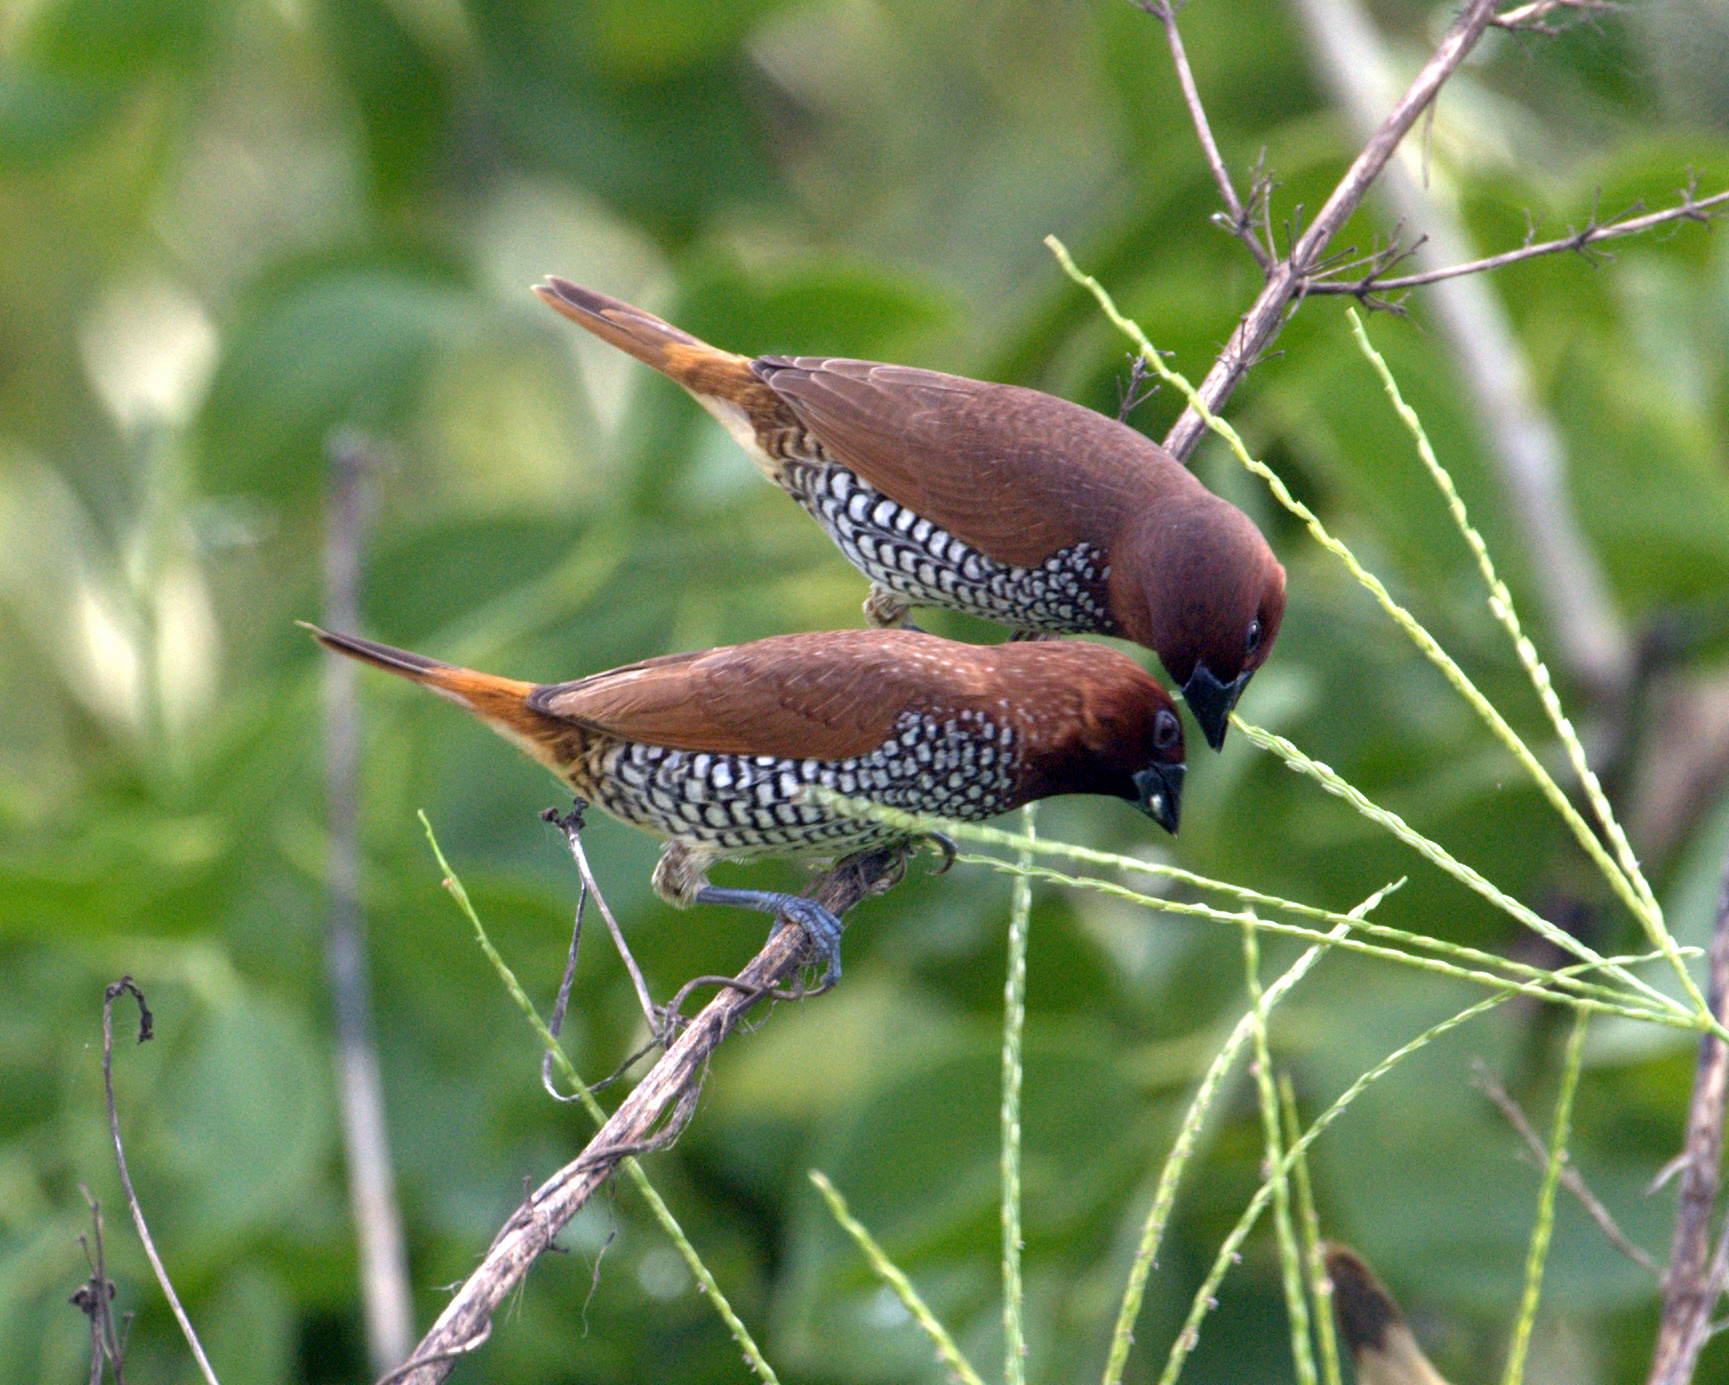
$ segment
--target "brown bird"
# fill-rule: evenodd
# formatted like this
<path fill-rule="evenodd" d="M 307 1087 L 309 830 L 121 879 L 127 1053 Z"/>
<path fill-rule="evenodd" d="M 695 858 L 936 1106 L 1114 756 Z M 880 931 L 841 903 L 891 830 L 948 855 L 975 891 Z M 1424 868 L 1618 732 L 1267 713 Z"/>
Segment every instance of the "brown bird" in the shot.
<path fill-rule="evenodd" d="M 1156 650 L 1214 749 L 1222 746 L 1228 715 L 1276 638 L 1285 605 L 1285 572 L 1252 522 L 1238 509 L 1208 492 L 1172 454 L 1122 423 L 1038 391 L 900 366 L 837 358 L 746 357 L 722 351 L 639 309 L 556 277 L 534 289 L 555 310 L 681 384 L 729 431 L 766 475 L 808 512 L 873 584 L 865 610 L 878 625 L 899 624 L 910 606 L 932 605 L 964 611 L 1027 631 L 1119 635 Z"/>
<path fill-rule="evenodd" d="M 546 767 L 581 798 L 667 841 L 652 880 L 657 894 L 674 905 L 725 904 L 781 913 L 803 926 L 838 979 L 840 922 L 812 901 L 784 893 L 712 887 L 706 873 L 717 860 L 835 856 L 905 837 L 895 829 L 803 797 L 808 784 L 906 811 L 977 821 L 1049 795 L 1087 793 L 1126 798 L 1174 834 L 1178 826 L 1184 762 L 1183 732 L 1170 697 L 1144 670 L 1120 653 L 1088 642 L 1018 643 L 980 648 L 906 630 L 859 630 L 787 635 L 701 652 L 660 657 L 565 683 L 539 685 L 471 671 L 398 649 L 306 625 L 323 646 L 423 684 L 467 709 Z"/>

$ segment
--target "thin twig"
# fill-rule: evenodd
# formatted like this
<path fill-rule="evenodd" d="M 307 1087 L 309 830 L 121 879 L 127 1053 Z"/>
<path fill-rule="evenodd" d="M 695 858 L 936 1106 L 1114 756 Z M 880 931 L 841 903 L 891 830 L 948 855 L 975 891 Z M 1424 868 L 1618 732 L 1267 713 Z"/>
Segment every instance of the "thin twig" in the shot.
<path fill-rule="evenodd" d="M 1160 384 L 1155 380 L 1149 381 L 1151 373 L 1145 361 L 1137 354 L 1130 354 L 1130 374 L 1126 383 L 1119 382 L 1119 407 L 1117 418 L 1119 422 L 1127 423 L 1130 416 L 1137 407 L 1158 390 Z"/>
<path fill-rule="evenodd" d="M 1358 207 L 1407 132 L 1477 42 L 1493 17 L 1493 0 L 1472 0 L 1374 136 L 1370 139 L 1308 227 L 1295 242 L 1288 256 L 1271 268 L 1266 285 L 1250 310 L 1246 313 L 1198 389 L 1199 398 L 1207 410 L 1217 413 L 1275 336 L 1289 307 L 1298 299 L 1320 256 L 1351 214 Z M 1180 458 L 1188 456 L 1206 428 L 1202 413 L 1190 405 L 1165 438 L 1165 445 Z"/>
<path fill-rule="evenodd" d="M 1662 1310 L 1649 1385 L 1686 1385 L 1708 1336 L 1715 1305 L 1724 1288 L 1725 1257 L 1729 1255 L 1729 1232 L 1724 1235 L 1708 1267 L 1707 1254 L 1711 1219 L 1719 1191 L 1726 1100 L 1729 1096 L 1729 1045 L 1708 1032 L 1701 1039 L 1689 1111 L 1674 1236 L 1662 1288 Z M 1729 863 L 1726 859 L 1718 896 L 1715 924 L 1709 955 L 1709 1002 L 1713 1015 L 1729 1019 Z"/>
<path fill-rule="evenodd" d="M 220 1385 L 194 1329 L 168 1277 L 149 1231 L 131 1180 L 121 1137 L 113 1079 L 113 1035 L 112 1012 L 114 1001 L 122 994 L 131 994 L 138 1003 L 140 1013 L 139 1044 L 153 1038 L 153 1019 L 142 992 L 128 974 L 105 989 L 103 1012 L 103 1072 L 111 1136 L 122 1186 L 139 1237 L 154 1272 L 208 1385 Z"/>
<path fill-rule="evenodd" d="M 1274 258 L 1271 244 L 1263 245 L 1255 230 L 1252 199 L 1247 208 L 1239 198 L 1212 132 L 1177 25 L 1176 7 L 1171 0 L 1133 0 L 1139 8 L 1160 20 L 1165 30 L 1174 68 L 1198 139 L 1226 209 L 1225 216 L 1215 216 L 1215 221 L 1240 238 L 1264 270 L 1270 268 Z"/>
<path fill-rule="evenodd" d="M 1499 254 L 1409 275 L 1386 278 L 1379 268 L 1356 280 L 1312 279 L 1305 287 L 1305 294 L 1347 294 L 1368 302 L 1371 295 L 1400 291 L 1458 277 L 1492 271 L 1533 258 L 1570 251 L 1583 252 L 1598 242 L 1640 234 L 1657 226 L 1682 220 L 1707 221 L 1720 214 L 1729 200 L 1729 190 L 1696 200 L 1690 188 L 1681 190 L 1683 200 L 1678 206 L 1599 224 L 1594 218 L 1581 230 L 1570 229 L 1567 236 L 1529 244 Z"/>
<path fill-rule="evenodd" d="M 578 868 L 584 893 L 594 898 L 638 996 L 639 1003 L 651 1028 L 658 1033 L 662 1025 L 661 1012 L 654 1004 L 642 972 L 596 881 L 581 841 L 583 803 L 579 800 L 575 809 L 570 814 L 560 815 L 554 810 L 548 809 L 542 815 L 544 820 L 558 827 L 563 833 Z"/>
<path fill-rule="evenodd" d="M 1497 16 L 1492 22 L 1494 26 L 1506 29 L 1522 29 L 1542 33 L 1555 33 L 1554 29 L 1541 22 L 1557 10 L 1571 9 L 1583 13 L 1611 13 L 1623 8 L 1610 0 L 1533 0 Z"/>
<path fill-rule="evenodd" d="M 1652 1257 L 1628 1238 L 1602 1203 L 1590 1190 L 1568 1156 L 1564 1152 L 1560 1176 L 1561 1182 L 1597 1224 L 1611 1244 L 1624 1255 L 1656 1277 L 1661 1277 L 1662 1269 Z M 1494 1103 L 1540 1164 L 1546 1166 L 1549 1160 L 1549 1150 L 1541 1135 L 1536 1132 L 1520 1106 L 1493 1076 L 1481 1059 L 1473 1063 L 1475 1085 Z"/>
<path fill-rule="evenodd" d="M 608 1118 L 593 1096 L 593 1087 L 584 1083 L 514 974 L 492 943 L 467 891 L 449 864 L 423 812 L 419 815 L 434 856 L 444 874 L 444 883 L 458 909 L 474 929 L 475 940 L 575 1095 L 598 1129 Z M 777 1385 L 777 1377 L 679 1224 L 635 1158 L 625 1157 L 619 1166 L 688 1267 L 699 1290 L 708 1300 L 739 1347 L 747 1364 L 765 1385 Z M 694 1083 L 689 1092 L 680 1097 L 665 1138 L 670 1141 L 686 1118 L 700 1089 Z M 533 1198 L 531 1181 L 524 1179 L 524 1206 Z M 553 1242 L 548 1249 L 562 1250 Z M 598 1257 L 593 1270 L 598 1274 Z"/>
<path fill-rule="evenodd" d="M 566 964 L 547 1024 L 548 1030 L 555 1039 L 560 1036 L 574 982 L 580 950 L 583 917 L 589 893 L 586 880 L 579 876 L 578 891 Z M 562 1093 L 553 1082 L 554 1055 L 550 1048 L 542 1056 L 541 1073 L 542 1086 L 549 1096 L 561 1102 L 580 1102 L 580 1092 Z M 542 816 L 564 828 L 568 840 L 575 846 L 576 834 L 580 832 L 583 804 L 579 799 L 570 816 L 576 820 L 572 826 L 565 827 L 564 821 L 550 810 Z"/>
<path fill-rule="evenodd" d="M 327 874 L 330 896 L 324 951 L 335 1033 L 333 1056 L 368 1354 L 373 1370 L 382 1371 L 405 1359 L 414 1324 L 401 1213 L 396 1197 L 376 1040 L 372 1019 L 365 919 L 360 905 L 359 789 L 360 734 L 355 664 L 347 660 L 323 660 L 325 770 L 329 820 Z M 367 480 L 379 468 L 383 449 L 355 432 L 341 430 L 327 441 L 330 489 L 325 546 L 325 620 L 332 629 L 358 629 L 358 593 L 368 509 Z"/>
<path fill-rule="evenodd" d="M 456 1360 L 489 1332 L 493 1314 L 560 1230 L 575 1215 L 625 1156 L 658 1145 L 675 1134 L 694 1107 L 700 1077 L 712 1053 L 770 988 L 799 969 L 809 948 L 802 929 L 783 923 L 736 979 L 739 989 L 726 989 L 698 1014 L 575 1159 L 541 1185 L 501 1229 L 479 1267 L 460 1288 L 404 1368 L 392 1376 L 406 1385 L 430 1385 L 445 1378 Z M 847 858 L 817 879 L 809 895 L 840 916 L 902 869 L 905 847 L 893 846 Z M 671 1106 L 671 1118 L 658 1134 L 653 1132 Z"/>
<path fill-rule="evenodd" d="M 71 1296 L 70 1302 L 88 1317 L 91 1333 L 91 1354 L 90 1385 L 101 1385 L 105 1362 L 112 1366 L 114 1385 L 124 1385 L 123 1366 L 124 1344 L 114 1326 L 112 1308 L 116 1287 L 106 1274 L 104 1228 L 100 1204 L 84 1185 L 79 1187 L 92 1213 L 94 1252 L 88 1242 L 84 1245 L 92 1273 L 91 1278 Z"/>

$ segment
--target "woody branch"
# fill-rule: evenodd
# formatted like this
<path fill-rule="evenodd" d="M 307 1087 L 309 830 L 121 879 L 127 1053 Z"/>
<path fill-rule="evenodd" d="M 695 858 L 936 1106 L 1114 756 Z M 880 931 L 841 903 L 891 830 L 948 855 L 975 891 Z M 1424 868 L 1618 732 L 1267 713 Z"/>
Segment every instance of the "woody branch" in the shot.
<path fill-rule="evenodd" d="M 445 1378 L 458 1361 L 486 1340 L 496 1310 L 558 1234 L 625 1157 L 667 1144 L 689 1117 L 708 1059 L 749 1010 L 802 965 L 808 942 L 801 928 L 783 924 L 739 975 L 687 1025 L 577 1157 L 538 1187 L 499 1232 L 477 1270 L 465 1281 L 404 1366 L 382 1378 L 381 1385 L 430 1385 Z M 808 894 L 838 916 L 893 880 L 903 864 L 904 849 L 892 847 L 847 858 L 819 877 Z"/>

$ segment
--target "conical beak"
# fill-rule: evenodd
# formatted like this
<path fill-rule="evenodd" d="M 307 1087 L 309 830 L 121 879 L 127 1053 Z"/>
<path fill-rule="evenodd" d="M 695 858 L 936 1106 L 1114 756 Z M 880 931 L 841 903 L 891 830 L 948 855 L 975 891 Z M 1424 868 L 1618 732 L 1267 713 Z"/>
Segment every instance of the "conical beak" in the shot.
<path fill-rule="evenodd" d="M 1182 762 L 1171 764 L 1157 764 L 1135 774 L 1133 780 L 1139 795 L 1137 806 L 1173 836 L 1177 833 L 1180 819 L 1181 791 L 1186 767 Z"/>
<path fill-rule="evenodd" d="M 1229 716 L 1253 672 L 1245 671 L 1229 684 L 1222 683 L 1204 664 L 1197 664 L 1189 680 L 1182 689 L 1185 698 L 1209 745 L 1216 751 L 1222 748 Z"/>

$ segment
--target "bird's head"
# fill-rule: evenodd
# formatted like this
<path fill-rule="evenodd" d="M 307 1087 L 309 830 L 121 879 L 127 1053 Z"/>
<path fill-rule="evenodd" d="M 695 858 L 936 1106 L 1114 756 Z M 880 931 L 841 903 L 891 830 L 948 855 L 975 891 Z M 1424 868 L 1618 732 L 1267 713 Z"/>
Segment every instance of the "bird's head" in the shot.
<path fill-rule="evenodd" d="M 1038 691 L 1024 699 L 1021 714 L 1026 743 L 1018 801 L 1070 793 L 1100 794 L 1129 800 L 1173 835 L 1178 831 L 1185 764 L 1184 732 L 1173 701 L 1160 684 L 1128 657 L 1085 640 L 1000 646 L 1012 657 L 1039 662 L 1039 682 L 1025 685 Z"/>
<path fill-rule="evenodd" d="M 1147 516 L 1121 557 L 1113 554 L 1113 606 L 1126 635 L 1154 649 L 1182 692 L 1209 744 L 1216 750 L 1222 746 L 1229 715 L 1254 671 L 1264 663 L 1278 634 L 1285 605 L 1285 574 L 1260 532 L 1240 510 L 1202 490 L 1190 504 L 1166 506 Z"/>

